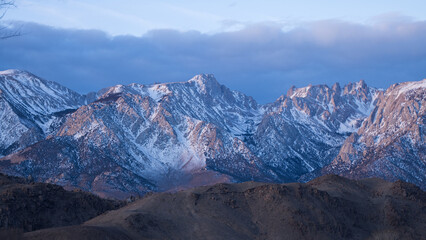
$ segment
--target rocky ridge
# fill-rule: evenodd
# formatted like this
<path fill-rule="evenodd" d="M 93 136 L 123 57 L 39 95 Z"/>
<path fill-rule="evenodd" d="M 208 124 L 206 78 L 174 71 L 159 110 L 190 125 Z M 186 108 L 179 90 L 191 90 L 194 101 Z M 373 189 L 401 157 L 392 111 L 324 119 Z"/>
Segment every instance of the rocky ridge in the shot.
<path fill-rule="evenodd" d="M 278 176 L 276 180 L 290 182 L 295 181 L 302 175 L 320 168 L 329 163 L 334 159 L 347 136 L 360 127 L 361 123 L 371 112 L 381 91 L 367 86 L 363 80 L 357 83 L 348 84 L 342 88 L 337 83 L 330 88 L 325 85 L 311 86 L 297 89 L 292 87 L 286 95 L 281 96 L 273 103 L 265 106 L 265 113 L 253 136 L 254 145 L 253 150 L 256 154 Z"/>
<path fill-rule="evenodd" d="M 107 211 L 116 209 L 124 205 L 124 203 L 111 200 L 102 199 L 92 194 L 80 191 L 66 191 L 61 187 L 56 185 L 41 183 L 36 183 L 29 179 L 18 178 L 0 174 L 0 238 L 5 239 L 2 234 L 6 234 L 7 230 L 21 230 L 25 232 L 39 230 L 39 229 L 80 224 Z"/>
<path fill-rule="evenodd" d="M 423 188 L 426 188 L 426 147 L 425 142 L 426 130 L 425 126 L 426 122 L 426 80 L 416 82 L 408 82 L 399 84 L 395 84 L 388 88 L 381 96 L 377 105 L 372 113 L 363 123 L 360 129 L 349 137 L 345 142 L 340 150 L 339 154 L 329 165 L 322 170 L 321 174 L 330 173 L 334 173 L 353 178 L 378 177 L 393 181 L 401 179 L 414 183 Z"/>
<path fill-rule="evenodd" d="M 17 70 L 0 71 L 0 156 L 6 155 L 21 149 L 43 139 L 53 131 L 60 123 L 61 117 L 87 103 L 93 96 L 87 96 L 81 95 L 54 82 L 44 80 L 28 72 Z"/>

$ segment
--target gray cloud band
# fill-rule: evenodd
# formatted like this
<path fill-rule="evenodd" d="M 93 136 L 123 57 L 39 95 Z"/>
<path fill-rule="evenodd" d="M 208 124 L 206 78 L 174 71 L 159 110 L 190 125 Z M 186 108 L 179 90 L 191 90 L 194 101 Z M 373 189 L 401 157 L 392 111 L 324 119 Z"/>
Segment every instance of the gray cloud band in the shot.
<path fill-rule="evenodd" d="M 59 29 L 33 23 L 11 22 L 12 29 L 19 26 L 23 35 L 0 41 L 0 69 L 18 68 L 30 71 L 49 80 L 53 80 L 82 93 L 117 84 L 184 81 L 199 73 L 214 73 L 221 83 L 252 96 L 260 102 L 269 102 L 286 92 L 291 85 L 302 86 L 312 84 L 357 81 L 362 78 L 370 85 L 378 87 L 385 87 L 395 82 L 419 80 L 426 77 L 426 22 L 419 22 L 403 19 L 396 21 L 382 21 L 369 25 L 365 25 L 336 21 L 325 21 L 313 22 L 289 31 L 282 31 L 281 26 L 270 24 L 255 24 L 246 26 L 243 30 L 206 35 L 195 31 L 187 32 L 180 32 L 173 30 L 154 30 L 140 37 L 130 36 L 109 36 L 103 32 L 95 30 L 83 30 Z"/>

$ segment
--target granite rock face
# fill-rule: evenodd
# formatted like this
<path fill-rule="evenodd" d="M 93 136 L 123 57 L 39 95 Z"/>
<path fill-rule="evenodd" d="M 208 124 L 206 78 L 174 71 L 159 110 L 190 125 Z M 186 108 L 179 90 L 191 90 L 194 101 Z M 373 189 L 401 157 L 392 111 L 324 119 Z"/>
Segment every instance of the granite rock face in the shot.
<path fill-rule="evenodd" d="M 311 86 L 297 89 L 292 87 L 286 95 L 281 96 L 273 103 L 265 106 L 264 116 L 253 136 L 254 145 L 253 149 L 257 156 L 264 161 L 276 176 L 277 181 L 296 181 L 302 175 L 318 169 L 331 162 L 337 155 L 339 150 L 347 136 L 358 129 L 363 121 L 371 112 L 381 91 L 367 86 L 364 82 L 360 82 L 346 85 L 342 89 L 337 83 L 330 88 L 325 85 Z"/>
<path fill-rule="evenodd" d="M 425 142 L 426 130 L 425 126 L 426 122 L 426 80 L 416 82 L 409 82 L 393 85 L 381 95 L 375 108 L 371 114 L 363 123 L 360 129 L 349 137 L 345 142 L 341 148 L 338 156 L 326 167 L 322 170 L 322 174 L 327 173 L 335 173 L 353 178 L 378 177 L 393 181 L 400 179 L 414 183 L 420 186 L 424 189 L 426 186 L 426 146 Z"/>

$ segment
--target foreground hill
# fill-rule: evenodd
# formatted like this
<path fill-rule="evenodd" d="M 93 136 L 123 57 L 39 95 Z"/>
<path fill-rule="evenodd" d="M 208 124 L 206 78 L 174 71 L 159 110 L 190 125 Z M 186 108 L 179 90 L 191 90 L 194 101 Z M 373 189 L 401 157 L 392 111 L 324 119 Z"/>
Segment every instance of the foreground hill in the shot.
<path fill-rule="evenodd" d="M 103 213 L 106 211 L 116 209 L 121 206 L 121 202 L 110 200 L 102 199 L 92 194 L 79 191 L 67 191 L 57 185 L 41 183 L 35 183 L 26 179 L 7 176 L 0 173 L 0 239 L 2 239 L 1 231 L 16 229 L 24 231 L 32 231 L 44 228 L 64 226 L 79 224 Z"/>
<path fill-rule="evenodd" d="M 426 193 L 414 185 L 399 181 L 393 183 L 378 179 L 351 180 L 333 175 L 327 175 L 307 183 L 271 184 L 251 182 L 236 184 L 221 184 L 173 193 L 155 193 L 117 210 L 109 212 L 78 226 L 48 229 L 24 234 L 27 239 L 178 239 L 423 239 L 426 234 Z"/>

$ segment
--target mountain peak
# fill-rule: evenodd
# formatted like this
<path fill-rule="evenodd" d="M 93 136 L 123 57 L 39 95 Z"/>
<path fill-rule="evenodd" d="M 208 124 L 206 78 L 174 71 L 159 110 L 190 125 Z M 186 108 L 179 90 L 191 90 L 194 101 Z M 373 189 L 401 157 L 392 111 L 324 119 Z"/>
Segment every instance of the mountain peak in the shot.
<path fill-rule="evenodd" d="M 336 92 L 336 91 L 340 91 L 341 88 L 339 83 L 337 81 L 336 83 L 332 85 L 332 90 Z"/>
<path fill-rule="evenodd" d="M 352 82 L 347 84 L 347 85 L 344 86 L 345 92 L 350 92 L 359 90 L 363 89 L 367 89 L 367 85 L 364 80 L 361 80 L 357 82 Z"/>
<path fill-rule="evenodd" d="M 287 96 L 291 98 L 295 97 L 304 98 L 308 96 L 309 92 L 312 87 L 312 84 L 309 84 L 308 86 L 300 88 L 295 88 L 293 85 L 291 88 L 287 93 Z"/>
<path fill-rule="evenodd" d="M 195 83 L 198 87 L 200 91 L 200 92 L 205 93 L 209 92 L 214 89 L 220 88 L 220 85 L 216 79 L 213 74 L 200 74 L 198 75 L 197 75 L 188 81 L 190 83 Z"/>
<path fill-rule="evenodd" d="M 339 153 L 332 163 L 323 169 L 322 173 L 331 173 L 357 178 L 361 178 L 375 176 L 390 180 L 402 179 L 416 184 L 424 189 L 426 172 L 424 149 L 424 130 L 425 108 L 426 80 L 421 81 L 395 84 L 388 88 L 384 94 L 376 95 L 379 100 L 375 104 L 375 106 L 371 105 L 369 109 L 374 109 L 356 133 L 347 138 L 341 148 Z M 369 101 L 374 101 L 374 98 Z"/>
<path fill-rule="evenodd" d="M 29 87 L 40 87 L 40 85 L 52 85 L 59 86 L 61 85 L 55 82 L 45 80 L 27 71 L 15 69 L 8 69 L 10 70 L 0 71 L 0 77 L 4 80 L 6 80 L 21 84 L 24 86 Z M 11 84 L 13 83 L 8 83 Z"/>
<path fill-rule="evenodd" d="M 318 85 L 314 85 L 310 84 L 308 86 L 299 88 L 292 86 L 287 93 L 286 96 L 290 98 L 304 98 L 311 97 L 315 98 L 319 95 L 322 95 L 329 91 L 330 88 L 326 85 L 322 84 Z"/>
<path fill-rule="evenodd" d="M 399 84 L 396 84 L 392 87 L 388 89 L 391 89 L 398 88 L 398 95 L 401 93 L 410 91 L 411 90 L 423 88 L 426 88 L 426 79 L 424 79 L 420 81 L 408 82 L 403 83 Z"/>
<path fill-rule="evenodd" d="M 286 96 L 289 97 L 293 96 L 295 90 L 297 89 L 295 85 L 292 85 L 288 91 L 287 92 Z"/>
<path fill-rule="evenodd" d="M 28 72 L 16 69 L 7 69 L 9 70 L 0 71 L 0 75 L 15 75 L 19 74 L 28 73 Z"/>
<path fill-rule="evenodd" d="M 193 77 L 193 78 L 188 81 L 191 82 L 196 82 L 200 84 L 206 84 L 210 82 L 216 82 L 217 84 L 217 81 L 213 74 L 199 74 Z"/>

